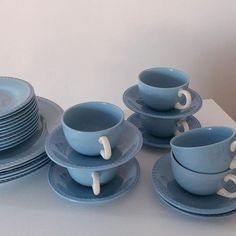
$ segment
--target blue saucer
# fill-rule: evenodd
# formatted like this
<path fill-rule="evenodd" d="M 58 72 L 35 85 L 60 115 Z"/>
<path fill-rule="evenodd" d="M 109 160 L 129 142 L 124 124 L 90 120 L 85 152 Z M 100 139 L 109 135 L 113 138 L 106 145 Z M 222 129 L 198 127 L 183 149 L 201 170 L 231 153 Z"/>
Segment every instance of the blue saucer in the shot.
<path fill-rule="evenodd" d="M 38 128 L 34 134 L 28 139 L 22 143 L 10 149 L 1 152 L 0 165 L 0 171 L 11 168 L 17 165 L 19 165 L 35 158 L 45 152 L 44 143 L 45 145 L 45 140 L 48 134 L 49 134 L 60 124 L 61 120 L 61 116 L 63 112 L 62 108 L 53 102 L 47 99 L 38 97 L 39 110 L 39 114 L 41 118 L 41 121 Z"/>
<path fill-rule="evenodd" d="M 129 192 L 134 188 L 138 181 L 140 174 L 140 168 L 137 161 L 134 157 L 132 160 L 119 167 L 117 175 L 108 183 L 101 186 L 101 193 L 97 196 L 94 195 L 91 187 L 86 187 L 79 184 L 72 179 L 68 173 L 67 169 L 54 163 L 50 167 L 48 176 L 49 184 L 55 193 L 68 200 L 79 203 L 84 204 L 88 204 L 105 203 L 120 198 Z"/>
<path fill-rule="evenodd" d="M 142 136 L 140 132 L 134 125 L 127 121 L 124 121 L 122 128 L 121 134 L 118 140 L 115 148 L 113 148 L 111 157 L 109 160 L 105 160 L 100 156 L 86 156 L 77 152 L 72 149 L 66 140 L 61 126 L 54 130 L 51 135 L 47 138 L 45 145 L 46 152 L 50 159 L 54 162 L 61 166 L 68 168 L 76 168 L 96 170 L 103 170 L 108 169 L 119 166 L 127 162 L 135 156 L 140 150 L 142 146 L 143 141 Z"/>
<path fill-rule="evenodd" d="M 142 124 L 142 122 L 140 118 L 140 114 L 135 113 L 130 116 L 129 116 L 127 120 L 133 124 L 142 132 L 143 138 L 143 143 L 148 146 L 160 148 L 170 148 L 170 141 L 172 137 L 170 138 L 161 138 L 154 136 L 150 134 L 146 131 L 145 130 Z M 197 118 L 196 118 L 193 116 L 189 116 L 186 120 L 189 126 L 190 130 L 201 127 L 201 125 Z"/>
<path fill-rule="evenodd" d="M 193 90 L 189 88 L 188 89 L 188 90 L 191 94 L 192 98 L 192 102 L 190 107 L 186 109 L 182 110 L 172 109 L 174 110 L 166 111 L 160 111 L 154 110 L 145 105 L 143 101 L 140 96 L 139 91 L 138 85 L 134 85 L 126 90 L 123 95 L 123 100 L 126 106 L 133 111 L 147 116 L 159 118 L 180 118 L 187 117 L 194 114 L 195 113 L 201 108 L 202 104 L 202 100 L 199 94 Z"/>
<path fill-rule="evenodd" d="M 168 203 L 178 209 L 184 211 L 188 213 L 195 214 L 205 215 L 209 216 L 214 215 L 224 214 L 232 212 L 236 210 L 236 199 L 229 199 L 215 194 L 207 196 L 200 196 L 192 194 L 188 192 L 181 188 L 175 180 L 171 170 L 171 158 L 169 153 L 160 158 L 155 164 L 152 171 L 152 180 L 155 192 L 163 199 Z M 231 192 L 231 191 L 235 190 L 236 186 L 230 181 L 225 184 L 224 188 Z"/>
<path fill-rule="evenodd" d="M 176 211 L 186 215 L 189 216 L 197 218 L 218 218 L 227 217 L 233 215 L 235 212 L 236 214 L 236 210 L 231 211 L 226 213 L 220 214 L 216 214 L 208 215 L 192 213 L 178 208 L 173 205 L 172 205 L 160 196 L 159 197 L 163 202 L 164 203 L 168 206 L 175 210 Z"/>

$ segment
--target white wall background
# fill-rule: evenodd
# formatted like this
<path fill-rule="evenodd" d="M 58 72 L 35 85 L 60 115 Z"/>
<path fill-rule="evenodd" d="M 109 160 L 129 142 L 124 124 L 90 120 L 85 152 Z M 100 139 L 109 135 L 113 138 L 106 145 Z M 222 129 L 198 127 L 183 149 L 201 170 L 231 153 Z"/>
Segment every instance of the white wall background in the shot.
<path fill-rule="evenodd" d="M 190 75 L 192 88 L 196 90 L 205 98 L 214 98 L 232 117 L 236 118 L 235 94 L 236 82 L 236 0 L 144 0 L 45 0 L 0 0 L 0 74 L 18 77 L 27 80 L 33 84 L 38 95 L 47 97 L 57 102 L 65 108 L 73 104 L 89 100 L 104 100 L 112 102 L 124 107 L 122 100 L 122 93 L 129 86 L 136 83 L 138 73 L 146 68 L 156 66 L 171 66 L 184 70 Z"/>

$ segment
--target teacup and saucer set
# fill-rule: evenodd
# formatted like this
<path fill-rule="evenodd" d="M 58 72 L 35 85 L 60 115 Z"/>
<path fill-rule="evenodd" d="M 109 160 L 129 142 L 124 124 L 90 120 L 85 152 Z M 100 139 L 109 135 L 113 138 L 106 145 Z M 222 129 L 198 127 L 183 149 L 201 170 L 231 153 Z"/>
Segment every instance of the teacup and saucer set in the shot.
<path fill-rule="evenodd" d="M 162 148 L 170 148 L 170 141 L 172 137 L 186 131 L 201 127 L 200 122 L 193 115 L 202 107 L 202 99 L 198 93 L 188 87 L 189 83 L 188 76 L 183 72 L 177 69 L 161 67 L 158 67 L 145 70 L 139 74 L 139 80 L 138 84 L 131 87 L 126 90 L 123 95 L 123 101 L 128 108 L 135 112 L 127 119 L 132 123 L 142 132 L 144 145 Z"/>
<path fill-rule="evenodd" d="M 142 147 L 143 140 L 140 132 L 132 123 L 125 121 L 123 111 L 118 107 L 110 103 L 102 102 L 86 102 L 74 106 L 65 111 L 62 120 L 62 124 L 51 133 L 47 139 L 45 146 L 47 154 L 54 163 L 50 166 L 48 178 L 51 188 L 60 196 L 71 201 L 83 204 L 104 203 L 121 197 L 133 189 L 139 179 L 140 171 L 139 165 L 135 157 Z"/>
<path fill-rule="evenodd" d="M 0 77 L 0 183 L 11 181 L 29 174 L 40 168 L 49 162 L 50 160 L 46 155 L 44 146 L 46 137 L 53 129 L 59 125 L 63 111 L 61 107 L 49 100 L 35 95 L 34 89 L 31 84 L 23 80 L 11 77 Z"/>
<path fill-rule="evenodd" d="M 152 171 L 152 180 L 155 191 L 160 198 L 168 205 L 181 212 L 189 215 L 201 217 L 220 217 L 229 215 L 236 212 L 236 161 L 234 158 L 236 151 L 236 133 L 234 129 L 228 127 L 218 126 L 200 128 L 186 132 L 178 136 L 174 137 L 171 141 L 171 145 L 172 149 L 170 153 L 160 158 L 155 164 Z"/>

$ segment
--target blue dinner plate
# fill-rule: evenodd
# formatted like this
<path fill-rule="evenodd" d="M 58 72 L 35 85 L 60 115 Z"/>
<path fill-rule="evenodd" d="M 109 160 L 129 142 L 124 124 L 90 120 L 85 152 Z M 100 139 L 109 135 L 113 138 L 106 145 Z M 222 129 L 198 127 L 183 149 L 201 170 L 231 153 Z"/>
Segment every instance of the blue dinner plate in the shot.
<path fill-rule="evenodd" d="M 31 100 L 34 95 L 34 90 L 32 86 L 27 82 L 22 80 L 10 77 L 0 77 L 0 116 L 1 118 L 6 117 L 10 115 L 26 105 Z"/>
<path fill-rule="evenodd" d="M 99 156 L 86 156 L 77 152 L 72 149 L 66 140 L 61 126 L 54 130 L 51 135 L 47 138 L 45 146 L 46 152 L 50 159 L 54 162 L 61 166 L 69 168 L 76 168 L 96 170 L 103 170 L 112 168 L 123 164 L 133 158 L 141 149 L 143 140 L 140 132 L 134 125 L 127 121 L 124 121 L 122 128 L 121 135 L 120 135 L 116 145 L 112 150 L 112 155 L 109 160 L 105 160 Z"/>
<path fill-rule="evenodd" d="M 209 215 L 207 216 L 229 213 L 236 210 L 236 199 L 231 199 L 220 196 L 216 194 L 205 196 L 201 196 L 192 194 L 186 191 L 181 187 L 179 186 L 174 177 L 171 170 L 171 159 L 170 152 L 159 159 L 155 164 L 152 171 L 152 180 L 155 192 L 167 202 L 173 206 L 179 209 L 192 214 Z M 224 188 L 230 192 L 235 191 L 236 187 L 230 180 L 229 182 L 225 183 Z"/>
<path fill-rule="evenodd" d="M 41 154 L 40 155 L 33 158 L 29 160 L 18 164 L 11 167 L 0 170 L 0 175 L 14 170 L 19 169 L 27 165 L 29 165 L 35 162 L 39 161 L 46 156 L 47 157 L 46 153 L 45 152 Z"/>
<path fill-rule="evenodd" d="M 0 170 L 10 168 L 30 160 L 42 154 L 45 150 L 44 146 L 47 135 L 51 133 L 61 122 L 61 117 L 63 113 L 62 108 L 53 102 L 47 99 L 38 97 L 39 110 L 39 114 L 42 119 L 41 125 L 32 136 L 24 142 L 17 146 L 7 150 L 1 152 L 0 165 Z"/>
<path fill-rule="evenodd" d="M 152 135 L 147 132 L 143 126 L 142 122 L 140 118 L 140 114 L 136 113 L 135 113 L 130 116 L 129 116 L 127 120 L 135 125 L 141 132 L 143 136 L 143 143 L 148 146 L 160 148 L 170 148 L 170 142 L 171 138 L 160 138 Z M 201 127 L 201 125 L 197 118 L 194 117 L 194 116 L 190 116 L 186 118 L 186 120 L 189 126 L 190 130 Z"/>
<path fill-rule="evenodd" d="M 186 109 L 181 110 L 175 109 L 168 111 L 158 111 L 150 108 L 146 105 L 145 104 L 140 96 L 139 92 L 138 85 L 134 85 L 126 90 L 123 95 L 123 100 L 126 106 L 133 111 L 137 113 L 142 114 L 146 116 L 160 118 L 180 118 L 187 117 L 194 114 L 195 113 L 201 108 L 202 104 L 202 100 L 199 94 L 193 90 L 189 88 L 188 89 L 192 97 L 192 102 L 190 107 Z"/>
<path fill-rule="evenodd" d="M 22 171 L 5 178 L 0 179 L 0 184 L 1 184 L 11 181 L 15 180 L 30 174 L 41 168 L 47 164 L 51 162 L 50 159 L 47 158 L 46 160 L 39 164 L 31 168 L 29 168 L 26 170 L 24 170 Z"/>
<path fill-rule="evenodd" d="M 10 170 L 5 171 L 1 172 L 0 173 L 0 180 L 1 180 L 13 177 L 14 176 L 30 170 L 31 169 L 33 169 L 38 166 L 41 166 L 41 164 L 46 163 L 48 163 L 50 160 L 47 156 L 45 152 L 44 155 L 42 155 L 34 160 L 30 162 L 17 167 Z"/>
<path fill-rule="evenodd" d="M 50 166 L 48 176 L 49 184 L 53 190 L 57 194 L 65 199 L 82 204 L 88 204 L 105 203 L 122 197 L 133 189 L 137 183 L 140 175 L 140 168 L 137 161 L 134 157 L 132 160 L 120 166 L 116 175 L 110 182 L 106 184 L 101 186 L 101 191 L 99 195 L 94 195 L 91 187 L 86 187 L 79 184 L 72 179 L 68 173 L 67 169 L 54 163 Z"/>

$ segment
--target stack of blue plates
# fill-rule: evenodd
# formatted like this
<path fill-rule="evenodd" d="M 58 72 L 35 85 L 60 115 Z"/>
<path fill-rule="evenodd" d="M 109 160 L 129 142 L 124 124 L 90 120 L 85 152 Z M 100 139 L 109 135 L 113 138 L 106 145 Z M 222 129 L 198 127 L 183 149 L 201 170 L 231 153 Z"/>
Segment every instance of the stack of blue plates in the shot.
<path fill-rule="evenodd" d="M 18 145 L 26 140 L 32 136 L 36 131 L 38 127 L 39 123 L 38 106 L 36 98 L 33 87 L 25 81 L 14 78 L 4 77 L 0 77 L 0 151 L 8 149 Z"/>
<path fill-rule="evenodd" d="M 14 78 L 4 77 L 0 77 L 0 183 L 6 182 L 28 174 L 38 169 L 50 161 L 45 152 L 44 145 L 47 136 L 55 127 L 59 125 L 63 111 L 58 105 L 44 98 L 36 97 L 33 87 L 25 81 Z"/>

